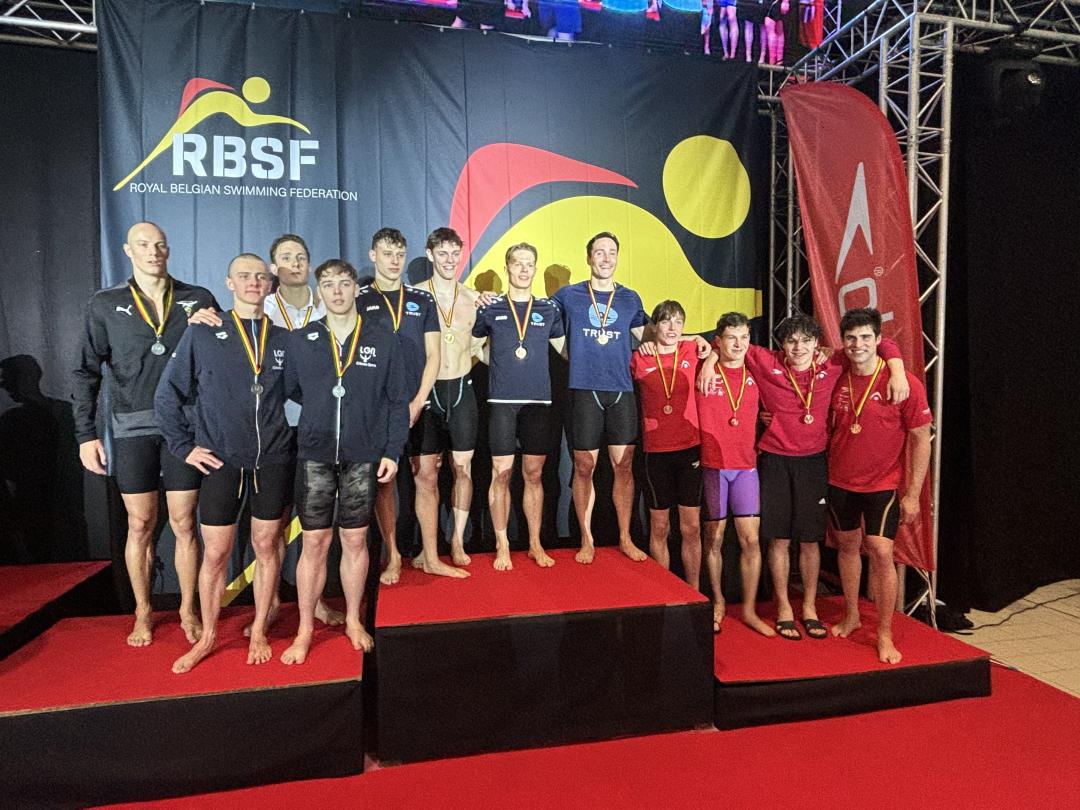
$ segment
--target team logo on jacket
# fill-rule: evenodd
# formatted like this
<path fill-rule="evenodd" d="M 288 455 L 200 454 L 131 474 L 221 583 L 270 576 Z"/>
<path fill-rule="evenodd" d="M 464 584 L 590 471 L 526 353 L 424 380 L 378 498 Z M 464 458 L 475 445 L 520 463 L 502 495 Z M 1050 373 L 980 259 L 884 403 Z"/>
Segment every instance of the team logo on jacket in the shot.
<path fill-rule="evenodd" d="M 316 332 L 311 332 L 306 335 L 306 338 L 310 341 L 316 341 L 319 337 L 319 332 L 315 331 Z"/>
<path fill-rule="evenodd" d="M 220 331 L 215 333 L 215 335 L 219 340 L 223 340 L 227 339 L 228 335 L 227 331 Z"/>
<path fill-rule="evenodd" d="M 544 325 L 544 318 L 540 313 L 534 312 L 531 315 L 531 322 L 537 325 Z"/>
<path fill-rule="evenodd" d="M 194 308 L 199 302 L 195 300 L 182 300 L 176 302 L 177 305 L 183 308 L 186 316 L 191 317 Z"/>
<path fill-rule="evenodd" d="M 375 363 L 377 352 L 375 346 L 357 346 L 355 366 L 375 367 Z"/>
<path fill-rule="evenodd" d="M 607 309 L 607 316 L 604 325 L 606 327 L 611 327 L 618 319 L 618 312 L 613 308 Z M 592 326 L 599 328 L 601 325 L 601 320 L 597 316 L 596 307 L 589 307 L 589 319 Z"/>
<path fill-rule="evenodd" d="M 129 305 L 124 307 L 117 305 L 115 309 L 118 312 L 122 312 L 130 316 L 132 315 L 132 309 L 134 305 Z"/>
<path fill-rule="evenodd" d="M 274 349 L 273 352 L 274 365 L 272 370 L 282 370 L 285 357 L 285 349 Z"/>
<path fill-rule="evenodd" d="M 410 301 L 406 303 L 406 310 L 411 314 L 416 314 L 420 311 L 420 306 L 416 302 Z"/>

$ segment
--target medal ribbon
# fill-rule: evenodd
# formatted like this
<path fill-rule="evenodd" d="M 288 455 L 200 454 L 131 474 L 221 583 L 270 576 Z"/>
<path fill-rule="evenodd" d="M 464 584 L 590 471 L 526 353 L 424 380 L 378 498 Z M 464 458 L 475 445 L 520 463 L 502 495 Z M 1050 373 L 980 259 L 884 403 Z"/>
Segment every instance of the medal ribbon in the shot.
<path fill-rule="evenodd" d="M 741 406 L 746 388 L 748 376 L 745 364 L 742 367 L 742 376 L 739 394 L 736 400 L 732 395 L 730 382 L 727 380 L 726 375 L 722 370 L 721 364 L 717 361 L 716 369 L 724 379 L 725 385 L 725 391 L 732 409 L 733 416 L 737 417 L 738 410 Z"/>
<path fill-rule="evenodd" d="M 869 395 L 874 386 L 879 375 L 885 364 L 883 360 L 879 357 L 875 370 L 857 406 L 855 404 L 855 396 L 850 367 L 847 372 L 848 384 L 848 389 L 852 399 L 853 415 L 853 421 L 857 424 Z"/>
<path fill-rule="evenodd" d="M 286 310 L 286 303 L 281 297 L 279 293 L 275 293 L 274 295 L 286 327 L 289 331 L 293 331 L 295 328 Z M 311 318 L 314 308 L 314 296 L 312 296 L 312 302 L 308 305 L 305 317 L 303 322 L 299 328 L 303 328 L 307 326 Z"/>
<path fill-rule="evenodd" d="M 260 375 L 264 357 L 268 333 L 269 319 L 264 313 L 261 318 L 261 323 L 257 349 L 252 344 L 240 319 L 234 310 L 230 310 L 230 314 L 240 336 L 245 353 L 256 378 Z"/>
<path fill-rule="evenodd" d="M 168 320 L 173 300 L 173 283 L 170 277 L 162 309 L 162 318 L 160 324 L 155 325 L 152 317 L 147 307 L 142 300 L 142 295 L 134 284 L 129 282 L 129 287 L 137 310 L 142 318 L 152 329 L 156 337 L 160 339 Z"/>
<path fill-rule="evenodd" d="M 345 361 L 342 363 L 340 356 L 340 352 L 337 346 L 337 340 L 329 326 L 327 327 L 330 332 L 332 340 L 328 342 L 333 356 L 336 375 L 338 380 L 338 384 L 340 384 L 344 374 L 354 361 L 362 326 L 362 318 L 358 313 L 352 337 Z"/>
<path fill-rule="evenodd" d="M 373 286 L 382 297 L 389 311 L 392 320 L 393 330 L 395 333 L 399 330 L 403 312 L 404 302 L 404 286 L 399 287 L 399 296 L 396 310 L 391 304 L 389 299 L 385 293 L 379 288 L 377 282 L 373 282 Z"/>
<path fill-rule="evenodd" d="M 534 298 L 531 294 L 524 315 L 520 321 L 516 309 L 515 302 L 508 297 L 507 300 L 515 325 L 517 333 L 519 337 L 519 345 L 523 345 L 534 300 Z"/>
<path fill-rule="evenodd" d="M 606 323 L 617 285 L 613 285 L 613 288 L 607 299 L 603 316 L 601 316 L 597 300 L 590 282 L 587 282 L 587 287 L 592 304 L 591 304 L 594 311 L 600 324 L 601 329 L 606 328 Z"/>
<path fill-rule="evenodd" d="M 799 400 L 803 405 L 808 415 L 810 413 L 814 392 L 816 377 L 816 364 L 812 361 L 810 369 L 812 373 L 811 376 L 807 395 L 804 396 L 789 366 L 785 362 L 785 368 L 789 380 Z"/>
<path fill-rule="evenodd" d="M 664 389 L 666 399 L 670 401 L 675 387 L 678 363 L 678 344 L 676 344 L 676 351 L 672 353 L 674 359 L 671 374 L 671 383 L 669 384 L 665 375 L 662 359 L 664 355 L 657 353 L 657 363 Z"/>
<path fill-rule="evenodd" d="M 433 281 L 429 278 L 428 285 L 431 293 L 435 301 L 439 315 L 448 330 L 451 328 L 455 309 L 459 294 L 459 286 L 455 281 L 453 301 L 449 310 L 449 315 L 444 315 L 433 285 Z"/>

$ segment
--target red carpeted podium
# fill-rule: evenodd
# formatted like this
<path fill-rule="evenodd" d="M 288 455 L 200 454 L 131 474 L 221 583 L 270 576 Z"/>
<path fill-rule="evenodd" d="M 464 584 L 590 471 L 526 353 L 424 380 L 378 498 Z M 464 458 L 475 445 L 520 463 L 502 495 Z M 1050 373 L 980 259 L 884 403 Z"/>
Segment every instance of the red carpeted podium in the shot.
<path fill-rule="evenodd" d="M 871 602 L 861 604 L 862 628 L 846 639 L 831 637 L 819 641 L 805 636 L 798 642 L 778 638 L 767 638 L 749 629 L 739 620 L 739 605 L 731 606 L 715 643 L 715 726 L 721 729 L 830 717 L 990 694 L 990 657 L 985 653 L 898 612 L 893 619 L 894 640 L 904 659 L 897 665 L 881 664 L 878 659 L 875 644 L 876 612 Z M 819 616 L 830 626 L 843 618 L 843 597 L 819 599 Z M 761 605 L 759 616 L 773 616 L 772 605 Z"/>
<path fill-rule="evenodd" d="M 99 612 L 101 603 L 110 601 L 107 594 L 111 581 L 109 570 L 111 563 L 99 561 L 0 566 L 0 658 L 5 657 L 61 619 L 69 616 Z"/>
<path fill-rule="evenodd" d="M 276 658 L 261 666 L 246 665 L 246 641 L 240 633 L 253 614 L 251 607 L 223 611 L 218 650 L 187 675 L 173 675 L 170 664 L 189 647 L 174 613 L 159 615 L 153 645 L 136 650 L 124 643 L 132 621 L 127 615 L 62 621 L 0 663 L 0 734 L 6 754 L 0 758 L 0 782 L 7 797 L 32 806 L 75 806 L 221 790 L 301 778 L 355 774 L 363 770 L 361 679 L 364 659 L 338 629 L 319 628 L 308 662 L 288 668 L 277 660 L 296 630 L 295 605 L 285 605 L 270 637 Z"/>
<path fill-rule="evenodd" d="M 523 553 L 513 554 L 513 571 L 495 572 L 490 554 L 474 554 L 469 580 L 432 577 L 408 568 L 397 585 L 380 588 L 376 614 L 377 750 L 381 762 L 401 762 L 708 726 L 712 719 L 710 690 L 712 667 L 711 607 L 705 598 L 651 560 L 634 563 L 614 548 L 599 548 L 591 566 L 575 563 L 573 550 L 554 550 L 555 566 L 542 570 Z"/>

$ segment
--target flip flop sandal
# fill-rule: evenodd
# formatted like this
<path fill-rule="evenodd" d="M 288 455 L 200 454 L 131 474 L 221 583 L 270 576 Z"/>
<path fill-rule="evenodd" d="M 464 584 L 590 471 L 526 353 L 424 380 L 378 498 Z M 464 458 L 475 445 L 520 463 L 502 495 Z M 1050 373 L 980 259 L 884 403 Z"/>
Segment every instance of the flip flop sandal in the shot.
<path fill-rule="evenodd" d="M 797 641 L 802 639 L 802 635 L 797 626 L 795 620 L 778 620 L 776 623 L 776 631 L 781 638 L 793 641 Z"/>
<path fill-rule="evenodd" d="M 800 621 L 807 635 L 812 639 L 821 640 L 828 637 L 828 632 L 827 628 L 820 620 L 804 618 Z"/>

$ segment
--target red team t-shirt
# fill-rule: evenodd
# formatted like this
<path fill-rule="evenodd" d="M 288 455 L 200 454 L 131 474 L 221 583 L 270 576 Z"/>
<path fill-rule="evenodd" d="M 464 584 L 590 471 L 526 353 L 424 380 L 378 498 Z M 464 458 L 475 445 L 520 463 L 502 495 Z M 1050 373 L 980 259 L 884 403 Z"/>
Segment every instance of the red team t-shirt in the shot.
<path fill-rule="evenodd" d="M 646 452 L 669 452 L 688 449 L 700 444 L 699 421 L 695 389 L 698 362 L 696 344 L 687 341 L 679 343 L 674 354 L 647 356 L 635 353 L 631 361 L 631 375 L 637 385 L 640 397 L 643 445 Z M 671 399 L 667 399 L 658 363 L 662 363 L 669 385 L 674 381 Z M 669 403 L 672 407 L 672 414 L 665 414 L 662 409 Z M 671 372 L 674 359 L 677 374 L 673 378 Z"/>
<path fill-rule="evenodd" d="M 740 404 L 739 396 L 744 368 L 727 368 L 718 364 L 721 376 L 717 377 L 713 388 L 707 395 L 698 393 L 697 400 L 701 431 L 701 462 L 703 466 L 714 469 L 734 470 L 753 469 L 756 465 L 756 428 L 759 406 L 759 386 L 747 368 L 746 386 Z M 738 426 L 731 426 L 730 421 L 733 415 L 731 400 L 738 402 Z M 730 385 L 730 400 L 727 389 Z"/>
<path fill-rule="evenodd" d="M 847 361 L 843 352 L 836 351 L 826 363 L 792 374 L 803 396 L 807 395 L 811 377 L 816 377 L 810 412 L 814 420 L 809 425 L 803 421 L 806 411 L 790 380 L 782 351 L 773 351 L 751 344 L 745 359 L 746 365 L 757 382 L 763 408 L 772 414 L 772 421 L 760 438 L 758 445 L 759 450 L 785 456 L 808 456 L 825 451 L 828 443 L 828 414 L 834 390 L 845 370 Z M 879 355 L 884 361 L 901 356 L 896 343 L 884 338 L 878 348 Z M 887 369 L 882 372 L 888 384 Z"/>
<path fill-rule="evenodd" d="M 894 490 L 899 486 L 904 458 L 904 449 L 907 432 L 931 423 L 932 417 L 923 383 L 911 373 L 906 372 L 910 388 L 910 397 L 898 406 L 887 401 L 888 373 L 883 369 L 870 391 L 858 421 L 862 430 L 857 434 L 851 433 L 850 428 L 854 421 L 854 407 L 862 398 L 872 375 L 862 376 L 851 374 L 853 393 L 849 391 L 847 373 L 843 375 L 832 396 L 832 432 L 829 444 L 829 484 L 854 492 L 876 492 Z"/>

